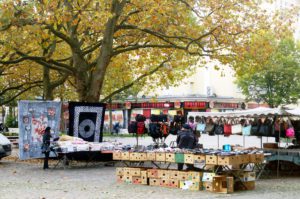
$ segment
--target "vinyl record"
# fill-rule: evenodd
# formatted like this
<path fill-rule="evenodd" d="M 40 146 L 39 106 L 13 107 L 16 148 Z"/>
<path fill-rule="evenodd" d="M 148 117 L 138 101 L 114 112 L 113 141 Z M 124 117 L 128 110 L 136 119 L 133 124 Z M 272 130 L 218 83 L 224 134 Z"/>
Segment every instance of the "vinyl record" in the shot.
<path fill-rule="evenodd" d="M 86 119 L 82 121 L 79 125 L 79 133 L 80 137 L 87 139 L 94 135 L 95 131 L 95 125 L 93 121 L 89 119 Z"/>

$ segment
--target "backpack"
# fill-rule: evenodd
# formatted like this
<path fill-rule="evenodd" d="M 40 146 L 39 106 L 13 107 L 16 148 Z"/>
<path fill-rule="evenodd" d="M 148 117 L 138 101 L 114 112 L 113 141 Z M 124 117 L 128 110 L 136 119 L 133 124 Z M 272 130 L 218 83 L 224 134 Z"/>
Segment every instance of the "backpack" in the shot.
<path fill-rule="evenodd" d="M 140 135 L 144 134 L 145 132 L 146 127 L 145 129 L 145 123 L 143 122 L 137 122 L 137 134 Z"/>
<path fill-rule="evenodd" d="M 149 123 L 149 135 L 154 139 L 161 138 L 162 136 L 160 129 L 160 127 L 158 123 Z"/>
<path fill-rule="evenodd" d="M 130 133 L 134 133 L 132 134 L 137 133 L 137 122 L 135 121 L 131 121 L 128 126 L 128 132 Z"/>

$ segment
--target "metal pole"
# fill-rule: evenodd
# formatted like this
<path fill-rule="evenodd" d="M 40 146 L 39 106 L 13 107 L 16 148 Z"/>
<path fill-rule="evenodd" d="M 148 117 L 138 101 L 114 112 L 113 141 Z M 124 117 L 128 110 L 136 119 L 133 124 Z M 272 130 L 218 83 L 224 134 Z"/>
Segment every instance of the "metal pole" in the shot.
<path fill-rule="evenodd" d="M 219 144 L 219 135 L 217 135 L 218 143 L 218 149 L 220 149 Z"/>
<path fill-rule="evenodd" d="M 243 146 L 245 149 L 245 135 L 243 135 Z"/>

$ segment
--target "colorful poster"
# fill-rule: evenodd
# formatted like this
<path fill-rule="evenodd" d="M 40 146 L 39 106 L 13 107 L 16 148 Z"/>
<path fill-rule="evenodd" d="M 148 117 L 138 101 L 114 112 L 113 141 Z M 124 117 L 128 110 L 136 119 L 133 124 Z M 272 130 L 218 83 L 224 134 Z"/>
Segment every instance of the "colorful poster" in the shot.
<path fill-rule="evenodd" d="M 44 131 L 47 126 L 51 127 L 51 134 L 53 138 L 58 137 L 59 135 L 60 120 L 61 114 L 61 102 L 47 101 L 19 101 L 18 106 L 19 114 L 18 112 L 19 120 L 19 158 L 22 160 L 34 158 L 43 158 L 44 156 L 41 151 L 42 141 Z M 50 154 L 51 157 L 55 154 Z"/>
<path fill-rule="evenodd" d="M 103 127 L 104 121 L 105 112 L 106 104 L 100 103 L 89 103 L 73 102 L 69 102 L 69 114 L 70 118 L 69 123 L 70 121 L 69 130 L 69 135 L 76 137 L 82 138 L 84 140 L 91 142 L 102 142 Z"/>

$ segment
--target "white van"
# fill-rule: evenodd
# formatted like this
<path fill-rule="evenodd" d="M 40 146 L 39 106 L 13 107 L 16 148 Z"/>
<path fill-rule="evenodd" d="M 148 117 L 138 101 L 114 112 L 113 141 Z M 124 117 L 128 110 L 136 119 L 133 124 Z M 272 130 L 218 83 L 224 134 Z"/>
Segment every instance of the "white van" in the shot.
<path fill-rule="evenodd" d="M 11 143 L 4 135 L 0 133 L 0 159 L 7 156 L 11 155 L 12 149 Z"/>

